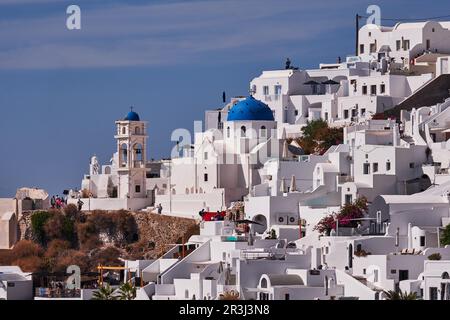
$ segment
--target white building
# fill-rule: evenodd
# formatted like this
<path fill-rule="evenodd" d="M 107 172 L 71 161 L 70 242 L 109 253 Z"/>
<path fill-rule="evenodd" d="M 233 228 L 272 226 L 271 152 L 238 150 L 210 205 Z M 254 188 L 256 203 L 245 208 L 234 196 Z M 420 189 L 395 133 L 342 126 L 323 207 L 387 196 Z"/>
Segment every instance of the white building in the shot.
<path fill-rule="evenodd" d="M 33 287 L 32 278 L 31 274 L 22 272 L 20 268 L 16 266 L 0 266 L 0 300 L 33 300 Z"/>
<path fill-rule="evenodd" d="M 111 159 L 109 164 L 100 167 L 96 156 L 92 156 L 89 166 L 89 174 L 85 175 L 81 184 L 81 192 L 71 192 L 71 198 L 68 202 L 78 205 L 78 200 L 82 200 L 82 210 L 93 210 L 97 209 L 114 210 L 120 209 L 135 210 L 141 209 L 151 205 L 153 202 L 153 190 L 147 189 L 147 174 L 152 170 L 147 167 L 147 122 L 141 121 L 138 114 L 131 110 L 123 120 L 116 121 L 116 133 L 114 137 L 117 142 L 117 148 Z"/>

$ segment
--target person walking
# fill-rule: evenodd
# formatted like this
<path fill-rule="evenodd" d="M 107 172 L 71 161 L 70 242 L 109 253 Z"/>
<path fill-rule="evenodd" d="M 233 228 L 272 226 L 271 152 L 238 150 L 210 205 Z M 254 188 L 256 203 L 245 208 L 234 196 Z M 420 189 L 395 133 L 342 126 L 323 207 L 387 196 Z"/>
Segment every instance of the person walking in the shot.
<path fill-rule="evenodd" d="M 160 202 L 157 207 L 157 211 L 159 215 L 160 213 L 161 215 L 163 207 L 162 206 Z"/>
<path fill-rule="evenodd" d="M 56 202 L 55 197 L 54 195 L 53 195 L 50 201 L 52 209 L 56 208 L 55 207 Z"/>

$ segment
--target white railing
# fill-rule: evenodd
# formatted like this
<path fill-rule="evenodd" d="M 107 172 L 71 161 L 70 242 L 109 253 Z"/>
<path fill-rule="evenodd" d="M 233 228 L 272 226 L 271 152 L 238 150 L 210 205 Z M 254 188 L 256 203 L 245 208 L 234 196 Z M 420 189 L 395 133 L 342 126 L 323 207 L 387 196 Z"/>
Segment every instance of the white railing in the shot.
<path fill-rule="evenodd" d="M 277 94 L 273 95 L 265 95 L 264 100 L 267 101 L 276 101 L 280 100 L 281 96 L 281 94 Z"/>

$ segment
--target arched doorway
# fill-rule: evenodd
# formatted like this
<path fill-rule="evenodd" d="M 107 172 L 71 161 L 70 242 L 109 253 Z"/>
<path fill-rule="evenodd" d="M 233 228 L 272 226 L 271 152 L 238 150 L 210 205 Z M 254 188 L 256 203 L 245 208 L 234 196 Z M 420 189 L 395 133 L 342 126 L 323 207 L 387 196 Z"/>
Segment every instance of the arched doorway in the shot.
<path fill-rule="evenodd" d="M 133 166 L 136 168 L 138 168 L 142 166 L 143 162 L 143 149 L 141 144 L 140 143 L 136 143 L 133 147 Z"/>
<path fill-rule="evenodd" d="M 128 163 L 128 147 L 125 143 L 120 146 L 120 151 L 119 155 L 120 159 L 119 158 L 120 166 L 122 167 L 126 167 Z"/>

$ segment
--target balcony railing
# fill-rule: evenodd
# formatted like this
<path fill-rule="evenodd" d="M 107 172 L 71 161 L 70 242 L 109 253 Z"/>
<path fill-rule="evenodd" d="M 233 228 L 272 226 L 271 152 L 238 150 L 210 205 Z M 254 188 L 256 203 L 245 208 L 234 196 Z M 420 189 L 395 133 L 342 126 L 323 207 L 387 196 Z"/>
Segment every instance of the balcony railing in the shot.
<path fill-rule="evenodd" d="M 338 176 L 338 184 L 341 184 L 349 182 L 354 182 L 354 177 L 346 175 L 342 176 Z"/>
<path fill-rule="evenodd" d="M 273 95 L 265 95 L 264 100 L 267 101 L 276 101 L 280 100 L 281 96 L 281 94 L 277 94 Z"/>
<path fill-rule="evenodd" d="M 144 168 L 145 166 L 144 167 L 144 162 L 141 160 L 136 160 L 134 161 L 133 162 L 133 167 L 136 168 Z"/>

